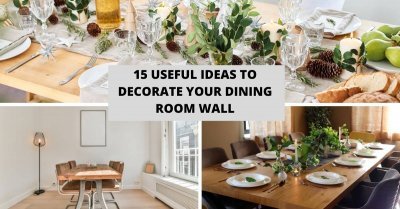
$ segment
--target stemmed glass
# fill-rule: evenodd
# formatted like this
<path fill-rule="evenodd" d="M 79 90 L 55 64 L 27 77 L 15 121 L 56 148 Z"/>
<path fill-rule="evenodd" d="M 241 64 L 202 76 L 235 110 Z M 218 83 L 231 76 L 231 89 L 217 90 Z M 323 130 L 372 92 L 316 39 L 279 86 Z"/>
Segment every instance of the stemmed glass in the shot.
<path fill-rule="evenodd" d="M 133 57 L 135 52 L 136 44 L 136 39 L 137 37 L 136 32 L 132 31 L 124 30 L 120 30 L 116 32 L 114 32 L 114 36 L 116 40 L 117 44 L 117 46 L 120 50 L 120 59 L 123 59 L 127 57 Z"/>
<path fill-rule="evenodd" d="M 294 28 L 295 24 L 295 22 L 299 14 L 300 10 L 300 5 L 302 1 L 303 0 L 280 0 L 278 5 L 279 7 L 279 11 L 280 17 L 282 20 L 287 26 L 287 30 L 290 31 Z"/>
<path fill-rule="evenodd" d="M 303 65 L 308 55 L 308 43 L 305 37 L 301 34 L 290 34 L 281 38 L 281 57 L 283 64 L 290 68 L 290 79 L 286 83 L 286 89 L 294 91 L 301 92 L 305 90 L 305 86 L 300 83 L 297 79 L 296 69 Z"/>
<path fill-rule="evenodd" d="M 139 38 L 142 42 L 148 46 L 147 55 L 148 57 L 146 61 L 149 63 L 158 64 L 153 61 L 152 59 L 153 55 L 153 45 L 160 39 L 162 28 L 162 21 L 160 17 L 158 15 L 154 14 L 150 15 L 149 13 L 140 13 L 137 17 L 137 34 Z"/>

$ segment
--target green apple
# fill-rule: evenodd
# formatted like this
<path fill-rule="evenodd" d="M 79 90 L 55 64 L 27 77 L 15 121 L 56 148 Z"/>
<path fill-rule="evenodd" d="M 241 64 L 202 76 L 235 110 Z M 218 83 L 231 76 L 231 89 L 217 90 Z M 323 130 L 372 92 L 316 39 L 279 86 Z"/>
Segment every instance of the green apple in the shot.
<path fill-rule="evenodd" d="M 400 68 L 400 46 L 396 46 L 394 47 L 389 47 L 387 48 L 385 53 L 386 57 L 393 66 L 398 67 Z"/>
<path fill-rule="evenodd" d="M 387 25 L 383 25 L 381 26 L 376 30 L 379 31 L 383 32 L 386 36 L 390 38 L 392 35 L 397 34 L 400 30 L 400 26 L 393 26 Z"/>
<path fill-rule="evenodd" d="M 386 41 L 390 41 L 391 39 L 386 36 L 383 32 L 379 31 L 370 31 L 365 33 L 364 33 L 361 38 L 361 41 L 365 44 L 366 44 L 370 41 L 376 39 L 378 39 Z"/>
<path fill-rule="evenodd" d="M 376 39 L 370 41 L 365 45 L 366 53 L 367 51 L 366 57 L 368 60 L 373 61 L 381 61 L 385 59 L 385 51 L 387 48 L 392 46 L 392 42 Z"/>

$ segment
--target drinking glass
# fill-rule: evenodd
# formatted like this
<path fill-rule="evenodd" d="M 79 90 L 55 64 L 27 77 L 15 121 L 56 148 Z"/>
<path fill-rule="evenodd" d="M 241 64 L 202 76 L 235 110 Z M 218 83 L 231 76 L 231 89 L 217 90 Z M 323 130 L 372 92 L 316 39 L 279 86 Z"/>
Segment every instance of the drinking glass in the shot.
<path fill-rule="evenodd" d="M 154 62 L 154 58 L 152 61 L 153 53 L 153 46 L 159 39 L 161 35 L 162 26 L 162 22 L 161 18 L 157 15 L 156 14 L 150 15 L 150 14 L 146 12 L 147 13 L 141 13 L 138 15 L 136 23 L 137 23 L 137 34 L 141 41 L 148 46 L 147 55 L 148 57 L 146 61 L 149 63 Z"/>
<path fill-rule="evenodd" d="M 300 7 L 302 0 L 280 0 L 278 5 L 279 7 L 279 12 L 281 20 L 285 23 L 288 31 L 290 31 L 294 28 L 295 24 L 295 22 L 298 16 L 300 11 Z"/>
<path fill-rule="evenodd" d="M 19 27 L 23 30 L 28 32 L 29 33 L 33 33 L 35 31 L 36 23 L 35 19 L 31 13 L 24 15 L 20 15 L 17 11 L 17 15 L 19 22 Z"/>
<path fill-rule="evenodd" d="M 271 58 L 265 57 L 258 56 L 260 57 L 256 57 L 251 60 L 251 65 L 275 65 L 275 60 Z"/>
<path fill-rule="evenodd" d="M 324 33 L 324 29 L 325 25 L 323 23 L 319 23 L 307 22 L 302 28 L 308 42 L 309 47 L 314 47 L 319 46 L 321 45 Z"/>
<path fill-rule="evenodd" d="M 286 89 L 294 91 L 301 92 L 305 90 L 305 86 L 300 83 L 297 79 L 296 69 L 303 65 L 308 55 L 308 47 L 306 39 L 303 35 L 299 34 L 290 34 L 281 38 L 281 58 L 283 64 L 290 68 L 290 79 L 286 83 Z"/>
<path fill-rule="evenodd" d="M 41 21 L 41 25 L 42 27 L 43 33 L 46 33 L 47 28 L 47 24 L 46 22 L 52 13 L 54 8 L 54 0 L 30 0 L 30 8 L 34 16 Z"/>
<path fill-rule="evenodd" d="M 124 30 L 121 30 L 114 32 L 114 37 L 116 41 L 117 45 L 117 46 L 120 50 L 120 58 L 123 58 L 128 56 L 133 57 L 135 52 L 137 36 L 135 32 L 133 31 Z"/>

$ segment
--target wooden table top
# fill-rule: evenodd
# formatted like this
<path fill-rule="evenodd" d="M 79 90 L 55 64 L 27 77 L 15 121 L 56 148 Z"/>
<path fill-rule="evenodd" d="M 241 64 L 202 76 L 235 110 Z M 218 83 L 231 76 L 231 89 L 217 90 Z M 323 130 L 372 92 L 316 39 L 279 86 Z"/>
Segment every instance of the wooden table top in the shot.
<path fill-rule="evenodd" d="M 293 209 L 312 209 L 333 208 L 343 197 L 349 191 L 355 186 L 388 156 L 394 151 L 394 145 L 384 145 L 384 150 L 376 150 L 377 157 L 373 158 L 364 158 L 366 162 L 362 167 L 354 167 L 334 166 L 330 163 L 325 164 L 314 169 L 305 171 L 299 177 L 295 177 L 291 174 L 288 174 L 288 178 L 285 185 L 276 189 L 272 193 L 263 192 L 273 184 L 278 182 L 277 175 L 274 174 L 271 167 L 264 167 L 257 165 L 258 167 L 240 172 L 244 173 L 258 173 L 271 177 L 272 181 L 267 185 L 256 188 L 236 188 L 227 184 L 224 180 L 234 175 L 222 169 L 220 165 L 213 166 L 203 169 L 202 176 L 202 187 L 204 191 L 226 196 L 276 208 Z M 348 180 L 344 184 L 337 186 L 326 186 L 318 187 L 308 181 L 308 186 L 301 184 L 301 180 L 307 181 L 304 179 L 306 175 L 312 172 L 324 170 L 323 169 L 346 176 Z"/>
<path fill-rule="evenodd" d="M 0 83 L 9 86 L 28 92 L 61 102 L 79 102 L 80 88 L 79 90 L 78 81 L 79 75 L 66 85 L 62 86 L 58 85 L 58 82 L 62 80 L 78 68 L 83 66 L 89 59 L 89 57 L 71 52 L 62 49 L 56 50 L 55 55 L 56 60 L 44 62 L 42 58 L 38 57 L 17 69 L 11 73 L 5 73 L 4 70 L 8 69 L 20 61 L 28 57 L 37 52 L 40 48 L 39 44 L 33 43 L 29 50 L 14 58 L 0 62 Z M 277 5 L 259 2 L 255 2 L 255 4 L 262 17 L 262 21 L 265 22 L 276 21 L 279 17 Z M 378 26 L 382 23 L 379 23 L 370 21 L 362 20 L 362 26 L 354 33 L 354 37 L 359 37 L 360 35 L 374 26 Z M 96 65 L 108 62 L 110 60 L 98 59 Z M 146 0 L 137 0 L 134 4 L 142 4 Z M 339 36 L 334 39 L 339 40 L 345 36 Z"/>
<path fill-rule="evenodd" d="M 119 180 L 122 178 L 122 174 L 118 172 L 109 166 L 107 165 L 99 165 L 91 167 L 89 166 L 80 165 L 75 168 L 71 169 L 60 176 L 59 177 L 60 180 L 66 180 L 70 181 L 75 180 L 100 180 L 115 179 Z"/>

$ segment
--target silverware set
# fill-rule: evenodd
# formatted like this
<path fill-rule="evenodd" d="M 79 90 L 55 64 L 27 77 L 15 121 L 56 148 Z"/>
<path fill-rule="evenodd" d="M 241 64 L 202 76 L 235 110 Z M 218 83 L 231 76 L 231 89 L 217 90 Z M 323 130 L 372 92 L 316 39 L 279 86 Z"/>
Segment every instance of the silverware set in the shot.
<path fill-rule="evenodd" d="M 271 193 L 272 192 L 278 188 L 284 186 L 286 182 L 285 180 L 278 182 L 274 184 L 270 187 L 262 191 L 263 192 Z"/>

